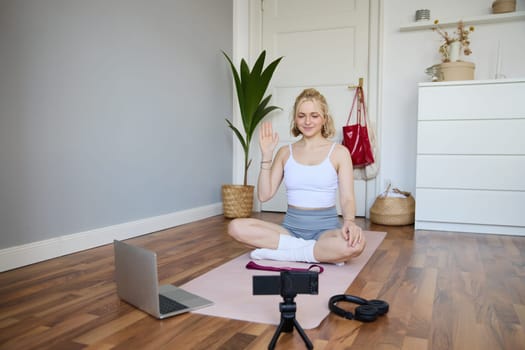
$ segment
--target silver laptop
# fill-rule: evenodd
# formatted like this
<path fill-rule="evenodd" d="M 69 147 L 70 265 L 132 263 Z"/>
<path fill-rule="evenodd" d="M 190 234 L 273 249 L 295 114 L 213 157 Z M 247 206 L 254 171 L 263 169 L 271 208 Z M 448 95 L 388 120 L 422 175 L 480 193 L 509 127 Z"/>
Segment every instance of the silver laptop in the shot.
<path fill-rule="evenodd" d="M 143 248 L 131 245 L 114 239 L 115 269 L 115 278 L 117 286 L 117 294 L 123 300 L 159 319 L 165 318 L 201 308 L 208 306 L 213 305 L 213 302 L 172 285 L 164 285 L 159 287 L 158 283 L 157 262 L 157 258 L 156 253 Z"/>

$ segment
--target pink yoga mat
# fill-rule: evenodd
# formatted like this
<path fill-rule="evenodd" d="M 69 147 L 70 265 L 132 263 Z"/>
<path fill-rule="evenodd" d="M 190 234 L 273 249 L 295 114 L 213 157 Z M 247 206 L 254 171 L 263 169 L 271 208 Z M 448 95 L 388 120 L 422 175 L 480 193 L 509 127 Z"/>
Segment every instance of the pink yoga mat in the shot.
<path fill-rule="evenodd" d="M 279 295 L 252 295 L 252 275 L 279 275 L 279 272 L 251 270 L 244 268 L 250 260 L 248 252 L 185 284 L 182 288 L 213 301 L 215 305 L 192 312 L 200 314 L 234 319 L 267 324 L 279 324 L 281 317 L 278 304 L 284 299 Z M 386 232 L 364 231 L 367 242 L 365 249 L 361 255 L 342 266 L 338 266 L 331 264 L 322 264 L 325 270 L 319 276 L 319 295 L 298 294 L 295 300 L 297 306 L 296 319 L 305 330 L 317 327 L 329 312 L 328 301 L 331 296 L 344 293 L 385 237 Z M 272 266 L 307 267 L 311 264 L 262 260 L 256 260 L 257 264 Z"/>

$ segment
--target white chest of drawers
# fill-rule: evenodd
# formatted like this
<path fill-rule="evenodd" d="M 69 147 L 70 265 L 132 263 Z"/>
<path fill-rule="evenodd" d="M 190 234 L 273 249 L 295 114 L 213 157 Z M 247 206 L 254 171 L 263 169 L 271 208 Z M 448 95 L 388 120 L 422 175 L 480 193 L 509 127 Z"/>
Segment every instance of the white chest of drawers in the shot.
<path fill-rule="evenodd" d="M 516 235 L 525 235 L 525 79 L 496 80 L 430 83 L 420 83 L 419 88 L 417 142 L 415 229 L 419 229 Z"/>

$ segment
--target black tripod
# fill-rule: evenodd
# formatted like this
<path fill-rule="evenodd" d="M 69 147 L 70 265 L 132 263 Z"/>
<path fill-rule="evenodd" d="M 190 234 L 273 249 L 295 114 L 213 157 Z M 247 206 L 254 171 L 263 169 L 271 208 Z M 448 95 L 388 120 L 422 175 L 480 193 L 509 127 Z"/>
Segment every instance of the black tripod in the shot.
<path fill-rule="evenodd" d="M 283 288 L 284 292 L 282 294 L 284 301 L 285 302 L 281 302 L 279 307 L 281 314 L 281 319 L 276 331 L 268 347 L 269 350 L 273 350 L 279 337 L 282 331 L 287 333 L 292 332 L 294 327 L 296 328 L 306 345 L 307 349 L 313 349 L 313 345 L 302 328 L 298 322 L 295 317 L 296 313 L 296 304 L 294 299 L 297 293 L 293 292 L 289 293 L 285 293 L 287 288 Z"/>

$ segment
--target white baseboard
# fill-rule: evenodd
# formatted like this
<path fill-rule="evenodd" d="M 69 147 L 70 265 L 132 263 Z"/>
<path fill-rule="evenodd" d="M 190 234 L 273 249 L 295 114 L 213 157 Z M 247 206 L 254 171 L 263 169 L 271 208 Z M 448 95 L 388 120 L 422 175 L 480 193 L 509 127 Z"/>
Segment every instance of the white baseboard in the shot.
<path fill-rule="evenodd" d="M 415 225 L 414 224 L 416 230 L 424 230 L 445 231 L 460 232 L 484 234 L 506 235 L 521 236 L 525 236 L 525 227 L 511 226 L 494 225 L 474 224 L 454 223 L 438 222 L 416 220 Z"/>
<path fill-rule="evenodd" d="M 13 269 L 57 257 L 111 243 L 115 239 L 122 240 L 158 231 L 213 216 L 223 214 L 222 203 L 217 203 L 206 206 L 175 212 L 168 214 L 91 230 L 53 238 L 45 240 L 8 248 L 0 250 L 0 272 Z"/>

